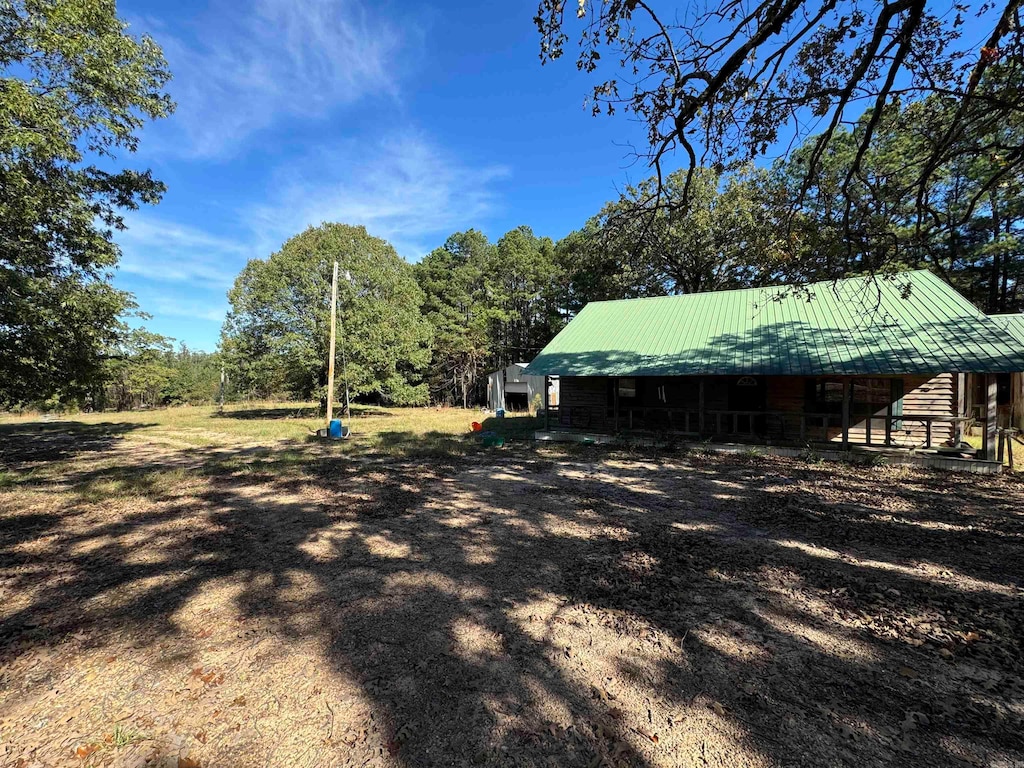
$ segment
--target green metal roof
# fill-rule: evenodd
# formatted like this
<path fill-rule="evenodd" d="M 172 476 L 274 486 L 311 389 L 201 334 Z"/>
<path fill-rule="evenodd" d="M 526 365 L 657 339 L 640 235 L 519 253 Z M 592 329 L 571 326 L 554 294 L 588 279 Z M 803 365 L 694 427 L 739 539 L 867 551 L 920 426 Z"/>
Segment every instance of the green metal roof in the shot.
<path fill-rule="evenodd" d="M 1014 335 L 1024 344 L 1024 314 L 1005 314 L 1003 315 L 997 315 L 989 316 L 995 321 L 1004 323 L 1010 332 Z"/>
<path fill-rule="evenodd" d="M 935 374 L 945 372 L 987 372 L 1024 371 L 1024 315 L 1018 332 L 1013 316 L 987 316 L 937 276 L 923 270 L 899 274 L 891 279 L 852 278 L 808 285 L 799 290 L 786 286 L 589 303 L 533 361 L 525 373 L 570 376 L 693 375 L 794 375 Z"/>

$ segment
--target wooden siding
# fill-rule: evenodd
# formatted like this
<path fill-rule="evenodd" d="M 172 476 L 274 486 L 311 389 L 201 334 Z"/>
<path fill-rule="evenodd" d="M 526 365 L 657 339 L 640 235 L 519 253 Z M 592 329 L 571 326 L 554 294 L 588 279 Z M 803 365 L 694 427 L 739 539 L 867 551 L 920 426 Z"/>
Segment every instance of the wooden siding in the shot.
<path fill-rule="evenodd" d="M 561 426 L 584 430 L 603 431 L 608 427 L 607 421 L 608 379 L 601 377 L 560 377 L 560 389 L 559 422 Z"/>
<path fill-rule="evenodd" d="M 957 378 L 955 374 L 946 373 L 933 377 L 921 376 L 904 378 L 903 412 L 909 414 L 923 414 L 941 416 L 957 416 Z M 919 445 L 924 441 L 925 427 L 922 423 L 906 421 L 901 438 Z M 951 424 L 933 424 L 932 436 L 933 444 L 941 443 L 952 438 L 954 429 Z M 898 441 L 898 437 L 894 432 L 894 440 Z"/>

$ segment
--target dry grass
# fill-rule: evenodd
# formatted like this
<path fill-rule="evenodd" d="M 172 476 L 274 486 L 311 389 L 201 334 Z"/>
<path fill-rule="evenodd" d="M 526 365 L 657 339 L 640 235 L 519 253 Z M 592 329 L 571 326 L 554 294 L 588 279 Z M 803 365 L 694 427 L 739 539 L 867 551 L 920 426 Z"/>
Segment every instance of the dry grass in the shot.
<path fill-rule="evenodd" d="M 482 765 L 622 766 L 1024 765 L 1022 556 L 1024 486 L 1014 477 L 947 476 L 899 467 L 869 469 L 750 456 L 620 453 L 585 447 L 560 452 L 515 441 L 533 426 L 527 418 L 494 425 L 513 440 L 504 450 L 484 450 L 467 431 L 472 412 L 373 410 L 355 420 L 356 439 L 342 444 L 307 440 L 313 416 L 276 404 L 220 416 L 208 409 L 93 416 L 54 424 L 8 418 L 0 430 L 0 765 L 161 766 Z"/>

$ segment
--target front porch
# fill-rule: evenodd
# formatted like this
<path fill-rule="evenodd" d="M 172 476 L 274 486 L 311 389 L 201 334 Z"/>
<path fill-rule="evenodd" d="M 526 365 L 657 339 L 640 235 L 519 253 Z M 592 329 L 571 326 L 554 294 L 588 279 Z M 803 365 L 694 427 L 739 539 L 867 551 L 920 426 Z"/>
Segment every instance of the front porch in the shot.
<path fill-rule="evenodd" d="M 881 460 L 887 464 L 918 466 L 952 472 L 980 474 L 999 474 L 1003 469 L 1003 462 L 947 455 L 935 450 L 872 447 L 852 445 L 848 451 L 833 445 L 814 451 L 816 457 L 828 461 L 862 461 L 869 465 Z M 668 438 L 634 434 L 626 435 L 613 435 L 605 433 L 590 433 L 560 429 L 548 431 L 536 431 L 533 438 L 540 442 L 577 443 L 592 445 L 625 445 L 651 447 L 663 447 L 676 444 L 675 436 Z M 802 447 L 744 442 L 723 442 L 701 441 L 699 445 L 700 450 L 712 453 L 743 453 L 754 451 L 760 454 L 793 457 L 807 457 L 807 447 Z"/>
<path fill-rule="evenodd" d="M 665 377 L 561 377 L 561 405 L 546 410 L 545 434 L 570 433 L 610 436 L 623 435 L 660 441 L 676 438 L 713 441 L 723 445 L 737 444 L 788 447 L 814 446 L 847 452 L 856 447 L 899 455 L 910 452 L 947 458 L 995 460 L 997 419 L 995 375 L 984 376 L 987 401 L 980 418 L 968 413 L 963 374 L 941 374 L 934 376 L 879 377 L 721 376 Z M 982 426 L 982 449 L 976 453 L 963 445 L 964 433 L 972 423 Z"/>

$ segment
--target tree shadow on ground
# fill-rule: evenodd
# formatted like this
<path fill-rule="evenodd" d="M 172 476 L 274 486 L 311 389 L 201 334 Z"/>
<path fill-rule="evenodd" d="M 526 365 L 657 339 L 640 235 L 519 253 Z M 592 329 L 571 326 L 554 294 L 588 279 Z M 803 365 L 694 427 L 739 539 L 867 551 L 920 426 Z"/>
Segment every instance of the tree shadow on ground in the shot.
<path fill-rule="evenodd" d="M 149 480 L 123 489 L 124 466 L 83 466 L 61 478 L 70 487 L 107 487 L 111 494 L 10 518 L 0 532 L 1 584 L 13 598 L 0 616 L 0 662 L 26 713 L 38 692 L 61 681 L 33 678 L 33 658 L 46 653 L 53 672 L 92 649 L 111 659 L 110 645 L 147 669 L 119 704 L 161 735 L 152 743 L 170 751 L 189 741 L 202 764 L 435 765 L 912 765 L 1011 764 L 1024 758 L 1021 724 L 1021 483 L 1001 477 L 954 484 L 958 507 L 975 527 L 931 527 L 951 502 L 938 477 L 920 471 L 907 475 L 905 495 L 891 472 L 737 457 L 646 457 L 584 449 L 556 456 L 525 450 L 418 454 L 404 432 L 381 440 L 397 450 L 353 458 L 313 444 L 283 451 L 190 450 L 194 471 L 182 477 L 180 456 L 146 456 L 133 467 Z M 46 699 L 45 714 L 57 722 L 64 713 L 56 699 Z M 7 742 L 30 738 L 20 729 Z M 882 503 L 880 486 L 896 501 Z"/>
<path fill-rule="evenodd" d="M 36 422 L 0 424 L 0 462 L 11 465 L 18 465 L 26 462 L 41 461 L 49 463 L 68 459 L 89 452 L 101 452 L 109 449 L 128 432 L 158 426 L 154 423 L 126 422 L 106 422 L 90 424 L 68 421 Z"/>

